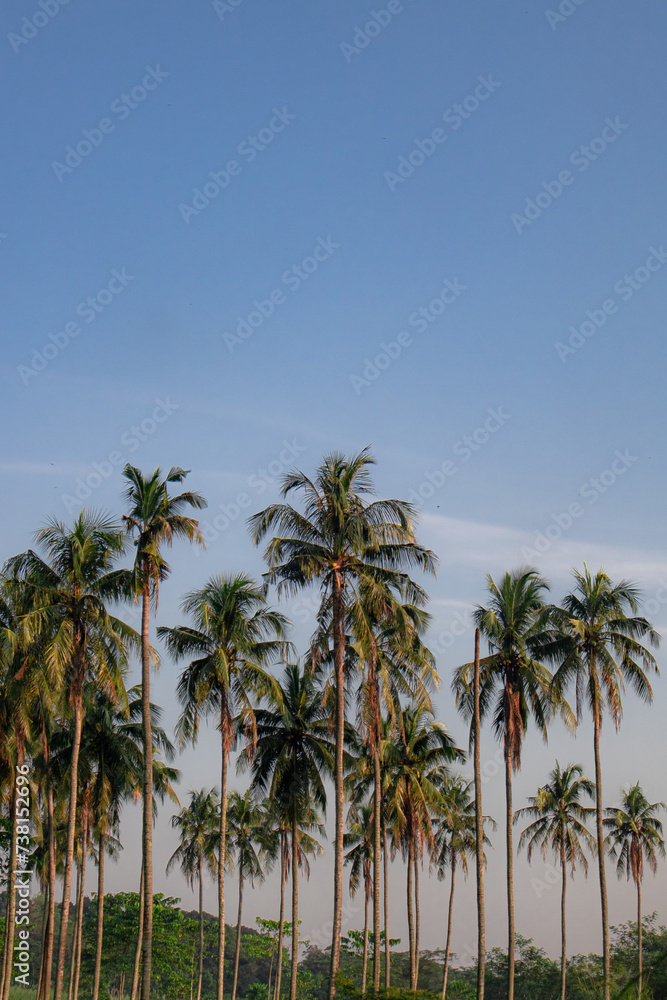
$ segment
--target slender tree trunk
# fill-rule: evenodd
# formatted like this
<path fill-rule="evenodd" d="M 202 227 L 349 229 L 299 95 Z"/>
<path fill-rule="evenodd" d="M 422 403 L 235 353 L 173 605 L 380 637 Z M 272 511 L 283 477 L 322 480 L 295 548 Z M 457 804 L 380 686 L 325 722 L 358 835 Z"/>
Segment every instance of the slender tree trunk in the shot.
<path fill-rule="evenodd" d="M 218 908 L 219 912 L 217 1000 L 223 1000 L 225 945 L 225 871 L 226 849 L 227 781 L 228 756 L 229 750 L 227 733 L 226 700 L 222 696 L 220 724 L 222 756 L 221 764 L 220 835 L 218 882 Z"/>
<path fill-rule="evenodd" d="M 200 844 L 199 853 L 199 958 L 198 977 L 197 1000 L 201 1000 L 201 995 L 203 972 L 204 942 L 203 894 L 203 863 L 202 848 Z"/>
<path fill-rule="evenodd" d="M 68 1000 L 72 1000 L 75 977 L 75 973 L 77 949 L 79 925 L 79 906 L 81 897 L 82 864 L 80 860 L 77 864 L 76 889 L 75 896 L 75 907 L 74 911 L 75 915 L 70 960 L 69 978 L 68 985 Z"/>
<path fill-rule="evenodd" d="M 10 813 L 11 835 L 9 863 L 6 896 L 6 911 L 4 941 L 1 996 L 3 1000 L 7 1000 L 12 977 L 13 949 L 14 942 L 16 887 L 17 849 L 16 780 L 16 769 L 12 767 L 10 782 Z"/>
<path fill-rule="evenodd" d="M 98 876 L 97 909 L 96 948 L 93 987 L 93 1000 L 98 1000 L 100 980 L 103 940 L 104 900 L 104 872 L 106 840 L 104 832 L 100 830 L 99 843 Z"/>
<path fill-rule="evenodd" d="M 610 957 L 608 911 L 603 823 L 602 784 L 600 753 L 600 732 L 601 722 L 599 700 L 599 690 L 596 676 L 594 682 L 594 692 L 595 702 L 593 708 L 594 734 L 594 749 L 596 796 L 596 821 L 598 864 L 601 905 L 603 956 L 604 1000 L 609 1000 L 610 992 Z M 595 671 L 594 662 L 590 670 Z"/>
<path fill-rule="evenodd" d="M 445 953 L 442 996 L 442 1000 L 446 1000 L 451 942 L 454 895 L 455 889 L 455 880 L 456 856 L 452 852 L 451 863 L 451 883 L 449 900 L 447 934 Z"/>
<path fill-rule="evenodd" d="M 388 922 L 389 920 L 389 898 L 388 875 L 388 850 L 386 825 L 383 832 L 384 840 L 383 846 L 384 880 L 384 906 L 385 952 L 385 987 L 388 991 L 390 987 L 390 970 L 391 966 L 390 955 L 390 942 Z"/>
<path fill-rule="evenodd" d="M 638 937 L 638 995 L 641 1000 L 643 983 L 643 943 L 642 939 L 643 935 L 642 918 L 641 883 L 641 877 L 637 881 L 637 915 Z"/>
<path fill-rule="evenodd" d="M 507 882 L 508 936 L 508 1000 L 513 1000 L 514 996 L 515 961 L 515 931 L 514 912 L 513 817 L 512 790 L 512 763 L 508 738 L 505 736 L 505 777 L 506 799 L 506 848 Z"/>
<path fill-rule="evenodd" d="M 477 922 L 478 940 L 477 971 L 477 1000 L 484 1000 L 485 984 L 485 908 L 484 885 L 484 844 L 481 776 L 481 723 L 480 700 L 480 629 L 475 629 L 474 676 L 474 705 L 473 712 L 475 805 L 476 855 Z"/>
<path fill-rule="evenodd" d="M 565 1000 L 566 994 L 567 947 L 566 936 L 566 904 L 567 872 L 565 846 L 565 832 L 562 830 L 560 850 L 562 874 L 561 913 L 561 1000 Z"/>
<path fill-rule="evenodd" d="M 344 611 L 342 591 L 340 578 L 336 572 L 333 583 L 333 635 L 336 709 L 335 714 L 335 815 L 334 902 L 330 971 L 329 1000 L 336 995 L 336 978 L 339 967 L 342 918 L 344 809 L 343 762 L 345 711 L 344 670 L 345 637 L 344 630 Z"/>
<path fill-rule="evenodd" d="M 143 787 L 142 846 L 144 902 L 142 944 L 142 961 L 141 1000 L 150 1000 L 152 965 L 153 891 L 152 831 L 153 817 L 153 759 L 152 728 L 150 712 L 150 657 L 149 634 L 150 591 L 147 579 L 142 596 L 142 653 L 141 657 L 142 689 L 142 716 L 144 764 Z"/>
<path fill-rule="evenodd" d="M 81 878 L 79 908 L 76 937 L 76 957 L 73 996 L 73 1000 L 78 1000 L 81 965 L 83 921 L 83 913 L 85 894 L 85 882 L 88 844 L 89 836 L 89 815 L 87 803 L 82 808 L 84 820 L 83 825 L 81 871 Z"/>
<path fill-rule="evenodd" d="M 240 957 L 242 917 L 243 891 L 244 881 L 242 867 L 242 859 L 239 859 L 239 897 L 238 906 L 237 929 L 235 950 L 234 973 L 231 1000 L 236 1000 L 239 962 Z"/>
<path fill-rule="evenodd" d="M 419 872 L 420 852 L 418 844 L 415 845 L 414 856 L 415 878 L 414 882 L 415 898 L 415 982 L 414 989 L 418 989 L 420 958 L 420 893 Z"/>
<path fill-rule="evenodd" d="M 78 782 L 78 768 L 82 726 L 83 711 L 81 694 L 76 694 L 74 701 L 74 729 L 70 770 L 70 789 L 67 840 L 61 916 L 55 989 L 55 1000 L 61 1000 L 64 984 L 65 967 L 72 873 L 76 824 L 76 813 Z"/>
<path fill-rule="evenodd" d="M 286 873 L 286 851 L 285 832 L 281 829 L 280 834 L 281 868 L 281 884 L 279 925 L 278 934 L 278 963 L 276 973 L 275 1000 L 279 1000 L 281 984 L 282 972 L 284 925 L 284 911 L 285 895 Z"/>
<path fill-rule="evenodd" d="M 364 919 L 363 942 L 362 973 L 361 991 L 363 995 L 366 991 L 366 986 L 368 959 L 369 920 L 368 922 L 369 910 L 369 898 L 366 889 L 364 895 Z"/>
<path fill-rule="evenodd" d="M 407 913 L 408 923 L 409 945 L 410 986 L 413 991 L 416 991 L 415 974 L 415 948 L 414 925 L 413 900 L 413 845 L 411 835 L 408 848 L 407 871 Z"/>
<path fill-rule="evenodd" d="M 382 808 L 382 796 L 381 773 L 379 753 L 379 719 L 375 725 L 376 731 L 373 755 L 374 777 L 374 794 L 373 861 L 373 984 L 375 992 L 378 992 L 380 985 L 381 933 L 381 900 L 380 896 L 381 864 Z"/>
<path fill-rule="evenodd" d="M 292 817 L 292 943 L 292 954 L 290 988 L 290 1000 L 296 1000 L 297 992 L 298 955 L 299 937 L 298 912 L 298 848 L 296 811 Z"/>
<path fill-rule="evenodd" d="M 144 876 L 143 861 L 142 863 L 140 881 L 137 941 L 135 953 L 131 994 L 131 1000 L 135 1000 L 138 992 L 143 939 L 143 917 L 145 896 L 143 888 Z"/>
<path fill-rule="evenodd" d="M 47 933 L 45 948 L 44 967 L 43 996 L 45 1000 L 49 1000 L 51 992 L 52 971 L 55 933 L 56 883 L 56 854 L 55 835 L 53 790 L 49 780 L 49 785 L 47 789 L 48 858 L 49 902 Z"/>
<path fill-rule="evenodd" d="M 46 942 L 48 931 L 48 882 L 43 887 L 43 902 L 42 921 L 40 965 L 37 992 L 37 1000 L 43 1000 L 44 990 L 45 958 L 46 946 Z"/>

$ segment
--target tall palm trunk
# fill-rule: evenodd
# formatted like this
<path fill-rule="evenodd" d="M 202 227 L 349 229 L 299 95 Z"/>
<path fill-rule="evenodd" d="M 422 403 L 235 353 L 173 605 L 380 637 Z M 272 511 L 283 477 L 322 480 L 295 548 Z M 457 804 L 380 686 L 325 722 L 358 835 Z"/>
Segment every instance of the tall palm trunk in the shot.
<path fill-rule="evenodd" d="M 409 944 L 410 984 L 412 990 L 416 991 L 415 970 L 415 949 L 414 926 L 413 901 L 413 858 L 414 850 L 411 833 L 409 837 L 407 867 L 407 909 Z"/>
<path fill-rule="evenodd" d="M 72 1000 L 75 977 L 75 972 L 79 926 L 79 906 L 82 896 L 81 891 L 82 863 L 80 859 L 77 863 L 76 889 L 75 896 L 75 916 L 70 959 L 70 964 L 68 986 L 68 1000 Z"/>
<path fill-rule="evenodd" d="M 638 997 L 642 998 L 643 970 L 643 943 L 642 939 L 643 935 L 642 921 L 641 878 L 638 878 L 636 882 L 637 886 L 637 916 L 638 938 Z"/>
<path fill-rule="evenodd" d="M 365 887 L 364 896 L 364 919 L 363 942 L 362 973 L 361 993 L 364 994 L 366 990 L 366 986 L 368 959 L 369 922 L 369 896 Z"/>
<path fill-rule="evenodd" d="M 566 990 L 567 946 L 566 939 L 566 901 L 567 873 L 565 843 L 565 832 L 563 829 L 561 836 L 560 852 L 562 873 L 561 912 L 561 1000 L 565 1000 Z"/>
<path fill-rule="evenodd" d="M 591 673 L 593 677 L 594 695 L 593 715 L 594 727 L 594 750 L 596 801 L 596 823 L 598 866 L 601 902 L 603 956 L 604 1000 L 609 1000 L 610 992 L 610 957 L 607 888 L 606 881 L 602 794 L 602 782 L 600 752 L 600 735 L 601 721 L 599 700 L 600 696 L 594 660 L 591 666 Z"/>
<path fill-rule="evenodd" d="M 222 756 L 221 767 L 220 829 L 219 863 L 218 876 L 218 905 L 219 917 L 218 940 L 218 963 L 217 1000 L 223 1000 L 225 945 L 225 875 L 226 841 L 227 797 L 227 776 L 229 749 L 229 737 L 227 731 L 227 720 L 226 703 L 224 695 L 221 699 L 221 710 L 220 723 Z"/>
<path fill-rule="evenodd" d="M 201 995 L 203 972 L 204 944 L 204 929 L 203 906 L 203 855 L 201 843 L 199 849 L 198 868 L 199 866 L 199 958 L 198 977 L 197 1000 L 201 1000 Z"/>
<path fill-rule="evenodd" d="M 242 918 L 243 891 L 244 881 L 242 866 L 242 859 L 239 860 L 239 894 L 236 936 L 233 986 L 232 991 L 231 1000 L 236 1000 L 239 962 L 240 957 Z"/>
<path fill-rule="evenodd" d="M 144 889 L 144 871 L 142 863 L 140 879 L 137 941 L 135 955 L 131 993 L 131 1000 L 136 1000 L 138 990 L 140 974 L 140 965 L 142 952 L 143 938 Z"/>
<path fill-rule="evenodd" d="M 336 978 L 339 966 L 342 919 L 344 810 L 343 764 L 345 709 L 344 671 L 345 636 L 344 631 L 344 612 L 342 590 L 340 577 L 335 573 L 332 592 L 333 632 L 336 710 L 335 715 L 335 812 L 334 905 L 331 952 L 329 995 L 330 1000 L 336 995 Z"/>
<path fill-rule="evenodd" d="M 81 738 L 83 710 L 82 701 L 82 693 L 76 692 L 74 698 L 74 729 L 70 770 L 70 788 L 67 841 L 63 885 L 63 897 L 61 915 L 54 1000 L 61 1000 L 64 984 L 65 967 L 70 900 L 76 821 L 78 781 L 78 768 Z"/>
<path fill-rule="evenodd" d="M 276 980 L 274 996 L 274 1000 L 279 1000 L 282 974 L 282 960 L 284 929 L 284 912 L 285 896 L 286 874 L 286 836 L 285 831 L 281 829 L 280 834 L 281 868 L 281 883 L 279 924 L 278 933 L 278 963 L 276 973 Z"/>
<path fill-rule="evenodd" d="M 144 907 L 143 916 L 141 1000 L 150 1000 L 152 961 L 153 894 L 152 835 L 153 811 L 152 803 L 153 785 L 153 761 L 152 730 L 150 712 L 150 656 L 149 633 L 150 591 L 147 570 L 145 566 L 146 577 L 142 597 L 142 649 L 141 653 L 143 750 L 144 760 L 143 795 L 142 840 L 143 882 Z"/>
<path fill-rule="evenodd" d="M 37 1000 L 43 1000 L 44 994 L 45 957 L 46 947 L 46 942 L 48 931 L 48 875 L 47 877 L 47 883 L 43 885 L 42 929 L 41 936 L 41 950 L 40 965 L 37 992 Z"/>
<path fill-rule="evenodd" d="M 17 854 L 16 818 L 16 770 L 12 768 L 10 782 L 10 821 L 12 833 L 10 845 L 9 868 L 8 872 L 6 898 L 6 910 L 1 993 L 2 1000 L 7 1000 L 12 978 L 12 972 L 15 918 L 16 882 Z"/>
<path fill-rule="evenodd" d="M 373 751 L 374 781 L 373 849 L 373 986 L 376 993 L 380 988 L 381 931 L 381 903 L 380 899 L 382 812 L 382 798 L 381 775 L 378 740 L 379 736 L 379 720 L 375 720 L 375 737 Z"/>
<path fill-rule="evenodd" d="M 476 860 L 477 921 L 478 929 L 477 985 L 477 1000 L 484 1000 L 485 984 L 485 908 L 484 885 L 484 846 L 481 778 L 481 722 L 480 699 L 480 628 L 475 629 L 474 662 L 474 766 L 475 802 Z"/>
<path fill-rule="evenodd" d="M 97 904 L 96 947 L 93 986 L 93 1000 L 98 1000 L 100 980 L 103 939 L 104 901 L 104 872 L 106 839 L 102 829 L 99 838 L 98 879 Z"/>
<path fill-rule="evenodd" d="M 514 913 L 513 818 L 512 789 L 512 760 L 508 736 L 505 735 L 505 780 L 506 802 L 506 843 L 508 934 L 508 1000 L 513 1000 L 514 996 L 515 961 L 515 932 Z"/>
<path fill-rule="evenodd" d="M 77 925 L 75 940 L 75 951 L 76 957 L 74 971 L 73 1000 L 78 1000 L 81 965 L 83 918 L 83 912 L 85 893 L 85 881 L 90 817 L 87 791 L 86 793 L 82 807 L 83 822 L 80 891 L 78 906 Z"/>
<path fill-rule="evenodd" d="M 419 872 L 420 850 L 418 844 L 415 844 L 414 856 L 415 878 L 414 882 L 415 898 L 415 982 L 414 989 L 416 990 L 418 986 L 420 958 L 420 902 L 419 879 Z"/>
<path fill-rule="evenodd" d="M 297 992 L 298 952 L 299 940 L 298 917 L 298 857 L 297 820 L 295 811 L 292 817 L 292 939 L 292 954 L 290 988 L 290 1000 L 296 1000 Z"/>
<path fill-rule="evenodd" d="M 451 945 L 452 923 L 455 885 L 456 856 L 452 851 L 451 862 L 451 883 L 449 900 L 447 934 L 445 953 L 442 996 L 442 1000 L 446 1000 L 446 996 L 448 980 L 449 961 Z"/>
<path fill-rule="evenodd" d="M 385 942 L 385 987 L 388 991 L 390 987 L 390 970 L 391 966 L 390 957 L 390 942 L 388 922 L 389 920 L 389 898 L 388 875 L 388 850 L 386 826 L 384 826 L 383 836 L 384 838 L 383 846 L 384 882 L 384 908 Z"/>
<path fill-rule="evenodd" d="M 48 881 L 49 893 L 47 931 L 44 951 L 42 996 L 45 1000 L 49 1000 L 51 991 L 52 972 L 55 931 L 56 883 L 56 855 L 53 790 L 49 780 L 47 791 L 47 825 L 48 847 Z"/>

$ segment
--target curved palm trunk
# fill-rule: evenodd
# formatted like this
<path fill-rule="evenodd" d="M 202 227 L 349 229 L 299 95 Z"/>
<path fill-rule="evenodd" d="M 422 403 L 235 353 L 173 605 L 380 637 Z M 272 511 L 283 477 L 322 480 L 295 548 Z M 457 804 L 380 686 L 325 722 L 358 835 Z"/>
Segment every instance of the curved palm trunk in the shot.
<path fill-rule="evenodd" d="M 366 991 L 366 986 L 368 959 L 369 922 L 368 920 L 369 912 L 369 900 L 368 893 L 365 889 L 364 896 L 364 920 L 363 943 L 362 972 L 362 980 L 361 991 L 363 995 Z"/>
<path fill-rule="evenodd" d="M 641 884 L 641 878 L 637 878 L 637 915 L 638 937 L 638 996 L 642 998 L 643 974 L 643 945 L 642 938 L 643 934 L 642 919 Z"/>
<path fill-rule="evenodd" d="M 231 1000 L 236 1000 L 239 962 L 240 956 L 242 916 L 243 892 L 244 881 L 242 859 L 239 859 L 239 894 L 237 924 L 236 942 L 235 949 L 234 973 Z"/>
<path fill-rule="evenodd" d="M 227 733 L 226 702 L 223 696 L 221 707 L 220 727 L 221 731 L 222 758 L 221 765 L 220 834 L 218 881 L 218 908 L 219 912 L 217 1000 L 223 1000 L 225 944 L 225 899 L 224 895 L 226 848 L 227 789 L 227 773 L 229 749 L 229 738 Z"/>
<path fill-rule="evenodd" d="M 407 871 L 407 911 L 409 942 L 409 961 L 410 985 L 412 990 L 416 991 L 415 968 L 415 949 L 414 926 L 413 901 L 413 866 L 414 848 L 411 836 L 408 848 Z"/>
<path fill-rule="evenodd" d="M 281 866 L 281 884 L 279 925 L 278 934 L 278 963 L 276 973 L 276 980 L 274 996 L 275 1000 L 279 1000 L 280 994 L 282 971 L 284 924 L 284 915 L 286 872 L 286 851 L 285 832 L 281 829 L 280 836 Z"/>
<path fill-rule="evenodd" d="M 455 879 L 456 857 L 452 853 L 451 866 L 451 883 L 449 901 L 447 935 L 445 952 L 442 996 L 442 1000 L 446 1000 L 451 942 L 452 926 L 453 907 L 455 887 Z"/>
<path fill-rule="evenodd" d="M 389 918 L 389 900 L 388 877 L 388 850 L 386 825 L 383 832 L 384 840 L 383 846 L 384 882 L 384 906 L 385 952 L 385 987 L 388 991 L 390 987 L 390 970 L 391 966 L 390 957 L 390 941 L 388 924 Z"/>
<path fill-rule="evenodd" d="M 567 958 L 566 929 L 566 899 L 567 877 L 565 846 L 565 834 L 562 830 L 560 850 L 562 873 L 561 914 L 561 1000 L 565 1000 L 566 992 L 566 976 Z"/>
<path fill-rule="evenodd" d="M 292 955 L 290 989 L 290 1000 L 296 1000 L 297 992 L 298 950 L 299 940 L 298 917 L 298 860 L 297 823 L 295 814 L 292 819 Z"/>
<path fill-rule="evenodd" d="M 414 853 L 415 878 L 414 882 L 415 896 L 415 978 L 414 989 L 416 990 L 418 986 L 420 958 L 420 903 L 419 880 L 419 865 L 420 855 L 419 847 L 416 845 Z"/>
<path fill-rule="evenodd" d="M 373 860 L 373 984 L 375 992 L 379 991 L 380 983 L 381 936 L 380 891 L 381 868 L 382 802 L 381 773 L 378 744 L 379 724 L 375 723 L 376 733 L 373 752 L 374 780 L 374 793 Z"/>
<path fill-rule="evenodd" d="M 506 848 L 507 882 L 508 936 L 508 1000 L 513 1000 L 514 996 L 515 961 L 515 937 L 514 904 L 513 851 L 513 815 L 512 792 L 512 765 L 508 738 L 505 736 L 505 776 L 506 798 Z"/>
<path fill-rule="evenodd" d="M 4 941 L 1 996 L 3 1000 L 7 1000 L 11 982 L 15 921 L 16 875 L 17 859 L 16 814 L 16 771 L 12 768 L 10 783 L 10 816 L 12 835 L 10 846 L 10 852 L 6 896 L 6 912 Z"/>
<path fill-rule="evenodd" d="M 100 980 L 103 939 L 104 899 L 104 874 L 105 852 L 105 833 L 100 831 L 99 843 L 98 878 L 97 907 L 96 946 L 93 986 L 93 1000 L 98 1000 Z"/>
<path fill-rule="evenodd" d="M 600 754 L 600 732 L 601 722 L 599 700 L 599 691 L 596 677 L 594 683 L 594 696 L 595 700 L 593 708 L 594 734 L 595 783 L 596 787 L 596 823 L 598 864 L 601 904 L 603 955 L 604 1000 L 609 1000 L 610 992 L 610 958 L 608 912 L 603 823 L 602 784 Z M 591 670 L 595 670 L 594 663 Z"/>
<path fill-rule="evenodd" d="M 344 677 L 344 658 L 345 646 L 343 601 L 340 578 L 335 573 L 332 596 L 334 663 L 336 708 L 335 721 L 335 818 L 334 902 L 330 971 L 329 998 L 332 1000 L 336 992 L 336 978 L 339 967 L 342 918 L 343 874 L 344 798 L 343 775 L 344 724 L 345 720 Z"/>
<path fill-rule="evenodd" d="M 140 880 L 139 899 L 139 911 L 138 920 L 137 943 L 135 953 L 135 957 L 131 993 L 131 1000 L 136 1000 L 139 983 L 140 963 L 141 961 L 143 938 L 144 891 L 143 890 L 144 876 L 143 861 L 142 863 Z"/>
<path fill-rule="evenodd" d="M 153 893 L 152 834 L 153 812 L 152 800 L 153 788 L 153 761 L 152 730 L 150 712 L 150 661 L 149 628 L 150 592 L 147 580 L 142 597 L 142 653 L 141 657 L 143 750 L 144 759 L 142 835 L 143 887 L 144 902 L 142 940 L 142 963 L 141 996 L 142 1000 L 150 1000 L 152 963 Z"/>
<path fill-rule="evenodd" d="M 202 848 L 200 844 L 199 851 L 199 958 L 198 977 L 197 1000 L 201 1000 L 201 995 L 203 972 L 204 942 L 203 896 L 203 865 Z"/>
<path fill-rule="evenodd" d="M 481 776 L 481 722 L 480 699 L 480 628 L 475 629 L 474 662 L 474 762 L 475 806 L 476 854 L 477 927 L 478 931 L 477 980 L 477 1000 L 484 1000 L 485 984 L 485 908 L 484 885 L 484 845 Z"/>
<path fill-rule="evenodd" d="M 65 966 L 67 943 L 67 930 L 68 926 L 76 820 L 76 812 L 78 784 L 78 767 L 81 738 L 83 709 L 81 695 L 76 694 L 74 708 L 74 729 L 70 770 L 70 787 L 67 841 L 63 887 L 63 894 L 56 975 L 55 990 L 55 1000 L 61 1000 L 64 984 Z"/>

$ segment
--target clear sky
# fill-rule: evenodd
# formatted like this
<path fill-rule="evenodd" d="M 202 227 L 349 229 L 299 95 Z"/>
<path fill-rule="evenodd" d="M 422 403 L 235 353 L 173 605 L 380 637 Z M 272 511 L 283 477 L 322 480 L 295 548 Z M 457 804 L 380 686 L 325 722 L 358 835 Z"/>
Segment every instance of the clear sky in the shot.
<path fill-rule="evenodd" d="M 21 551 L 48 514 L 68 518 L 83 502 L 120 512 L 120 465 L 129 460 L 147 470 L 178 464 L 193 470 L 187 482 L 207 496 L 205 554 L 175 550 L 173 577 L 161 592 L 160 623 L 176 624 L 182 594 L 220 570 L 262 571 L 261 555 L 249 542 L 243 520 L 277 496 L 275 476 L 294 465 L 311 470 L 325 452 L 373 447 L 379 493 L 418 500 L 424 510 L 419 538 L 441 556 L 440 574 L 429 585 L 442 684 L 437 711 L 462 743 L 466 738 L 449 696 L 450 668 L 470 658 L 469 610 L 484 597 L 484 577 L 529 561 L 551 578 L 556 599 L 568 589 L 570 567 L 586 561 L 643 586 L 654 623 L 667 627 L 664 495 L 664 308 L 667 271 L 665 193 L 665 6 L 657 0 L 562 0 L 560 6 L 504 0 L 390 0 L 321 3 L 226 0 L 193 2 L 6 0 L 1 15 L 4 138 L 0 216 L 4 410 L 2 553 Z M 652 710 L 628 697 L 620 736 L 604 727 L 605 798 L 614 803 L 620 786 L 641 779 L 651 800 L 667 799 L 664 689 L 658 681 Z M 517 929 L 556 954 L 559 941 L 557 892 L 543 890 L 545 867 L 517 863 Z M 584 723 L 576 740 L 555 728 L 547 748 L 530 732 L 514 802 L 536 791 L 557 758 L 593 767 L 590 727 Z M 572 891 L 571 938 L 577 951 L 599 947 L 596 881 L 578 878 Z M 488 867 L 488 941 L 505 939 L 502 840 L 497 834 Z M 304 935 L 317 942 L 330 885 L 329 854 L 302 892 Z M 219 781 L 215 733 L 183 757 L 183 790 Z M 139 883 L 138 816 L 127 808 L 122 861 L 108 873 L 112 891 Z M 166 806 L 159 821 L 154 884 L 195 906 L 182 880 L 162 873 L 175 843 Z M 423 946 L 444 944 L 445 886 L 424 879 Z M 474 947 L 473 883 L 461 887 L 454 948 Z M 489 736 L 485 810 L 502 820 L 502 777 Z M 633 890 L 610 875 L 612 923 L 633 918 Z M 166 661 L 153 690 L 173 726 L 176 667 Z M 246 903 L 247 922 L 277 912 L 275 878 Z M 666 920 L 664 871 L 646 878 L 645 904 Z M 392 933 L 405 935 L 402 869 L 396 864 Z M 299 642 L 309 636 L 313 596 L 294 610 Z M 361 909 L 346 924 L 361 926 Z"/>

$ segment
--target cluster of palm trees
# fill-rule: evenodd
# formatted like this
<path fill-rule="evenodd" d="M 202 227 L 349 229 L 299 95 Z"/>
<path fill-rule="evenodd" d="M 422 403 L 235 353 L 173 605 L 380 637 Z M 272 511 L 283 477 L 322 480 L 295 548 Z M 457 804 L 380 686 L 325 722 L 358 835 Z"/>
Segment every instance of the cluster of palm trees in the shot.
<path fill-rule="evenodd" d="M 268 540 L 263 584 L 240 573 L 219 573 L 183 599 L 184 624 L 156 629 L 171 658 L 183 664 L 176 692 L 182 711 L 175 731 L 178 744 L 196 743 L 202 722 L 210 718 L 220 733 L 220 788 L 192 791 L 190 802 L 172 820 L 180 842 L 171 860 L 199 890 L 200 932 L 198 994 L 200 1000 L 204 951 L 203 882 L 206 871 L 218 881 L 218 1000 L 222 1000 L 225 977 L 225 873 L 235 869 L 240 889 L 232 995 L 236 1000 L 244 884 L 261 881 L 271 864 L 279 864 L 281 892 L 277 966 L 271 997 L 280 999 L 287 879 L 292 876 L 290 1000 L 297 996 L 299 873 L 321 849 L 329 779 L 334 789 L 334 884 L 329 996 L 334 997 L 340 964 L 344 867 L 350 865 L 350 892 L 364 891 L 363 990 L 369 977 L 374 994 L 391 981 L 387 863 L 399 852 L 406 862 L 410 984 L 417 990 L 420 952 L 419 880 L 424 858 L 450 883 L 443 991 L 446 995 L 456 871 L 476 861 L 478 910 L 478 997 L 484 997 L 484 835 L 480 774 L 480 729 L 489 715 L 505 762 L 509 1000 L 514 993 L 514 822 L 519 815 L 533 819 L 518 845 L 553 851 L 563 873 L 563 992 L 565 988 L 565 869 L 586 865 L 585 850 L 597 856 L 600 886 L 605 1000 L 610 982 L 605 854 L 611 849 L 621 871 L 636 881 L 640 916 L 643 860 L 653 867 L 663 849 L 658 803 L 649 804 L 638 785 L 627 793 L 620 810 L 603 810 L 600 729 L 605 712 L 619 726 L 625 683 L 649 701 L 657 632 L 639 613 L 639 592 L 628 582 L 614 584 L 604 571 L 575 573 L 573 590 L 558 607 L 547 602 L 548 584 L 532 567 L 509 572 L 498 585 L 488 577 L 489 602 L 475 611 L 476 656 L 453 672 L 455 706 L 470 723 L 473 781 L 451 770 L 466 757 L 434 715 L 431 697 L 439 682 L 434 658 L 427 646 L 427 595 L 410 571 L 434 574 L 438 559 L 416 541 L 413 506 L 403 501 L 375 499 L 369 450 L 354 456 L 327 455 L 312 478 L 297 470 L 283 476 L 281 499 L 248 520 L 254 544 Z M 152 835 L 156 797 L 174 796 L 173 747 L 159 724 L 159 711 L 150 701 L 150 668 L 159 658 L 149 639 L 150 619 L 170 570 L 163 551 L 175 539 L 203 543 L 194 512 L 206 503 L 196 491 L 172 492 L 188 475 L 180 467 L 146 476 L 129 464 L 124 470 L 126 511 L 121 521 L 83 510 L 71 528 L 55 520 L 37 533 L 37 547 L 7 560 L 0 597 L 1 730 L 0 787 L 10 823 L 15 824 L 16 768 L 31 760 L 38 862 L 47 901 L 38 1000 L 64 993 L 72 880 L 77 870 L 69 997 L 77 1000 L 86 853 L 92 849 L 98 864 L 97 952 L 92 1000 L 98 1000 L 103 932 L 104 856 L 117 850 L 121 804 L 129 797 L 142 798 L 141 907 L 132 997 L 150 1000 L 153 897 Z M 573 727 L 587 705 L 593 717 L 595 781 L 587 781 L 580 766 L 557 767 L 526 809 L 514 812 L 511 788 L 531 720 L 544 737 L 556 715 Z M 280 598 L 314 585 L 320 590 L 316 627 L 306 656 L 300 660 L 288 638 L 289 620 L 267 602 L 270 585 Z M 17 838 L 11 838 L 1 996 L 7 1000 L 11 974 Z M 228 791 L 231 752 L 237 747 L 237 770 L 250 776 L 247 792 Z M 138 632 L 109 610 L 127 601 L 141 606 Z M 127 692 L 125 682 L 132 653 L 141 659 L 141 683 Z M 64 882 L 58 941 L 55 945 L 57 873 Z M 584 795 L 594 799 L 595 834 L 588 832 Z M 119 566 L 131 538 L 135 555 L 129 568 Z M 479 657 L 480 637 L 489 645 L 489 655 Z M 565 699 L 574 686 L 575 708 Z"/>

